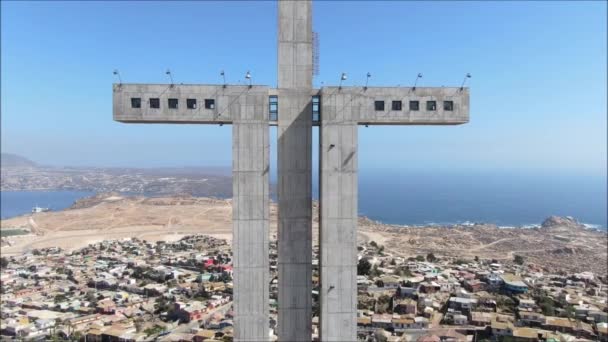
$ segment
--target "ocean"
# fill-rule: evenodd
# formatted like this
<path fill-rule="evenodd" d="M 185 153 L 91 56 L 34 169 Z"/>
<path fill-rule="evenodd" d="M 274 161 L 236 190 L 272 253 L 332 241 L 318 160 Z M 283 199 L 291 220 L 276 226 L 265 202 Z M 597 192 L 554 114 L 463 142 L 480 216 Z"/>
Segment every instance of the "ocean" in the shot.
<path fill-rule="evenodd" d="M 470 223 L 481 222 L 494 224 L 505 227 L 531 227 L 540 225 L 544 219 L 552 215 L 563 216 L 572 216 L 589 227 L 594 228 L 607 229 L 607 188 L 605 176 L 595 176 L 563 175 L 539 173 L 501 172 L 469 172 L 421 171 L 401 172 L 360 170 L 359 175 L 359 213 L 370 218 L 387 223 L 415 225 Z"/>
<path fill-rule="evenodd" d="M 55 211 L 65 209 L 71 206 L 76 200 L 93 195 L 95 193 L 80 191 L 0 191 L 0 217 L 4 219 L 25 214 L 30 213 L 33 207 L 37 206 L 51 209 Z"/>
<path fill-rule="evenodd" d="M 413 171 L 359 170 L 359 213 L 371 219 L 387 223 L 405 225 L 441 225 L 483 222 L 505 227 L 530 227 L 539 225 L 544 219 L 552 215 L 571 216 L 590 227 L 606 229 L 607 225 L 606 177 L 528 174 L 501 172 L 471 172 Z M 36 205 L 57 210 L 68 208 L 75 200 L 94 194 L 89 192 L 71 191 L 1 191 L 1 217 L 6 218 L 27 213 Z M 318 189 L 314 187 L 313 195 L 318 198 Z M 317 178 L 315 174 L 313 184 Z"/>

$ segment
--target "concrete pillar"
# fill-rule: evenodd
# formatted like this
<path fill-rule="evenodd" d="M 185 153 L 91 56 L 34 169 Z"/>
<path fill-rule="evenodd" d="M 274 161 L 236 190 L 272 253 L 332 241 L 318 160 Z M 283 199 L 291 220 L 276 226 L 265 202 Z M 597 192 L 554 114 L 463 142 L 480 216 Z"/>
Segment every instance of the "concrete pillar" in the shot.
<path fill-rule="evenodd" d="M 234 277 L 234 333 L 235 341 L 269 341 L 269 335 L 269 214 L 269 148 L 267 110 L 268 106 L 268 94 L 266 89 L 258 91 L 254 88 L 238 98 L 240 103 L 231 107 L 231 114 L 233 118 L 233 229 Z"/>
<path fill-rule="evenodd" d="M 278 267 L 279 300 L 278 305 L 278 333 L 279 341 L 310 341 L 312 332 L 311 326 L 312 314 L 312 203 L 311 189 L 312 131 L 311 108 L 312 68 L 312 17 L 310 0 L 291 1 L 287 0 L 279 0 L 278 5 L 279 23 L 278 38 L 278 86 L 279 104 L 278 127 Z"/>
<path fill-rule="evenodd" d="M 353 114 L 352 98 L 339 94 L 322 94 L 320 138 L 320 289 L 320 341 L 356 341 L 357 287 L 356 288 L 357 264 L 357 202 L 358 184 L 357 171 L 358 167 L 357 140 L 358 127 Z"/>

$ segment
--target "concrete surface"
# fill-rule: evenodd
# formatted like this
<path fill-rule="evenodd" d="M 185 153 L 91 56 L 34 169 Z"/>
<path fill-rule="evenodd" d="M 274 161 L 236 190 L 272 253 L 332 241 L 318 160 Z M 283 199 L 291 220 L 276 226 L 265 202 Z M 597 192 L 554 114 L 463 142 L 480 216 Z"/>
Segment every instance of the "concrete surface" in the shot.
<path fill-rule="evenodd" d="M 324 87 L 319 90 L 312 89 L 312 4 L 310 0 L 279 0 L 278 5 L 278 89 L 270 89 L 264 86 L 214 85 L 113 84 L 113 104 L 114 120 L 129 123 L 168 123 L 233 124 L 233 178 L 234 200 L 233 218 L 235 287 L 235 341 L 268 340 L 268 222 L 269 218 L 268 189 L 269 160 L 268 125 L 278 125 L 278 267 L 279 277 L 278 334 L 280 341 L 310 341 L 312 333 L 312 196 L 312 111 L 311 96 L 318 93 L 321 98 L 320 140 L 320 229 L 320 340 L 325 341 L 356 341 L 356 308 L 357 161 L 357 125 L 455 125 L 469 122 L 469 89 L 449 87 L 368 87 Z M 268 95 L 278 95 L 278 121 L 268 122 Z M 151 108 L 149 98 L 159 98 L 160 108 Z M 141 108 L 133 108 L 131 98 L 141 98 Z M 168 108 L 168 99 L 178 99 L 178 108 Z M 196 99 L 197 108 L 186 108 L 187 99 Z M 214 108 L 205 108 L 205 99 L 215 99 Z M 410 110 L 409 101 L 419 101 L 419 110 Z M 427 110 L 427 101 L 436 101 L 436 110 Z M 375 101 L 384 101 L 384 109 L 376 110 Z M 401 109 L 392 109 L 392 101 L 400 101 Z M 445 101 L 450 101 L 453 110 L 444 110 Z"/>
<path fill-rule="evenodd" d="M 278 96 L 279 100 L 278 129 L 278 262 L 278 341 L 310 341 L 312 333 L 312 206 L 312 135 L 311 97 L 312 79 L 312 5 L 309 1 L 278 1 L 279 24 L 278 35 Z"/>
<path fill-rule="evenodd" d="M 246 96 L 242 96 L 235 100 L 231 109 L 233 120 L 233 229 L 234 303 L 235 314 L 234 323 L 234 336 L 236 341 L 264 341 L 269 339 L 269 188 L 269 134 L 267 110 L 268 106 L 267 89 L 257 92 L 248 91 Z"/>

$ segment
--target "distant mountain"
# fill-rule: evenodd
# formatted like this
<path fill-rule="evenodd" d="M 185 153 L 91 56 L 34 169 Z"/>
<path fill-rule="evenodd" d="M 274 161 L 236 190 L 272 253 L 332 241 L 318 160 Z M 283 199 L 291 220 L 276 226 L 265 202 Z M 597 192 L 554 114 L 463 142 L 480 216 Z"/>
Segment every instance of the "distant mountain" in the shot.
<path fill-rule="evenodd" d="M 1 167 L 34 167 L 38 166 L 36 163 L 24 157 L 15 154 L 5 153 L 1 153 L 0 155 Z"/>

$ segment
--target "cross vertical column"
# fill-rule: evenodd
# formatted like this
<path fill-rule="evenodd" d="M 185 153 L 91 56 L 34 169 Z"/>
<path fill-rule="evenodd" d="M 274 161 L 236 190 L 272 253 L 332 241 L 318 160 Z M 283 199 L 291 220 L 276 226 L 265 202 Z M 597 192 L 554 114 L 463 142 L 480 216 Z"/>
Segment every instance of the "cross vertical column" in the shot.
<path fill-rule="evenodd" d="M 254 88 L 241 95 L 231 109 L 233 120 L 233 204 L 234 304 L 235 317 L 234 332 L 235 341 L 269 341 L 269 240 L 269 147 L 267 111 L 268 105 L 268 94 L 266 89 L 256 92 Z"/>
<path fill-rule="evenodd" d="M 356 283 L 357 269 L 357 227 L 358 157 L 357 153 L 358 137 L 357 115 L 358 106 L 352 106 L 353 96 L 339 93 L 323 95 L 322 102 L 320 134 L 320 234 L 319 238 L 320 244 L 320 331 L 319 336 L 321 341 L 356 341 L 357 287 Z"/>
<path fill-rule="evenodd" d="M 312 173 L 312 120 L 311 101 L 312 79 L 312 6 L 310 0 L 291 1 L 287 0 L 279 0 L 278 5 L 278 90 L 279 100 L 278 133 L 278 269 L 279 294 L 278 313 L 278 333 L 279 341 L 310 341 L 312 333 L 312 197 L 311 191 Z"/>

